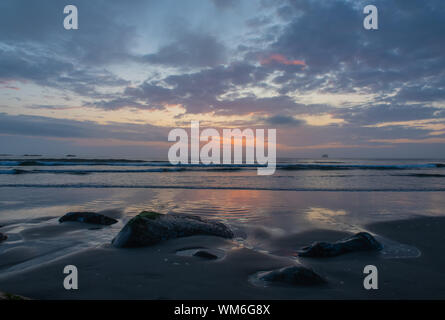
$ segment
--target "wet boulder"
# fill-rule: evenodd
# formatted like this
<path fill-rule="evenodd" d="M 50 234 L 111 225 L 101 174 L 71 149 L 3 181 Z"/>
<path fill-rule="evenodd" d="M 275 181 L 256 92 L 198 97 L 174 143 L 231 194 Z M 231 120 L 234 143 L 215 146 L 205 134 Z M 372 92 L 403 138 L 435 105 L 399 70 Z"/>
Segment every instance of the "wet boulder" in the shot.
<path fill-rule="evenodd" d="M 96 213 L 92 212 L 69 212 L 59 219 L 59 222 L 63 222 L 70 221 L 102 225 L 111 225 L 117 223 L 118 221 L 114 219 L 101 214 Z"/>
<path fill-rule="evenodd" d="M 324 279 L 312 270 L 303 266 L 288 266 L 280 269 L 264 272 L 260 272 L 258 275 L 258 279 L 263 281 L 279 283 L 287 284 L 292 285 L 302 285 L 306 286 L 317 285 L 322 284 L 327 282 Z"/>
<path fill-rule="evenodd" d="M 0 292 L 0 301 L 3 300 L 7 300 L 11 301 L 12 300 L 30 300 L 29 298 L 18 295 L 13 294 L 9 293 Z"/>
<path fill-rule="evenodd" d="M 6 240 L 7 240 L 7 236 L 5 234 L 1 233 L 0 234 L 0 242 L 2 242 Z"/>
<path fill-rule="evenodd" d="M 305 247 L 298 251 L 298 255 L 304 257 L 332 257 L 351 252 L 362 251 L 380 251 L 383 247 L 372 235 L 366 232 L 361 232 L 349 237 L 332 243 L 326 242 L 316 242 L 309 246 Z"/>
<path fill-rule="evenodd" d="M 112 243 L 115 247 L 139 247 L 152 245 L 168 239 L 198 235 L 211 235 L 226 238 L 232 238 L 234 233 L 225 225 L 218 222 L 207 220 L 197 216 L 177 214 L 162 214 L 150 211 L 144 211 L 130 220 L 113 240 Z"/>

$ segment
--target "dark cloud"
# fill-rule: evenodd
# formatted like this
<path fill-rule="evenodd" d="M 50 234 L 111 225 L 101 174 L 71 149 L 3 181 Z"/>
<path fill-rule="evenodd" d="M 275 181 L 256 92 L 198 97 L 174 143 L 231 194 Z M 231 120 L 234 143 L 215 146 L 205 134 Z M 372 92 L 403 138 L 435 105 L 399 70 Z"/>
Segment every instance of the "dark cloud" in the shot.
<path fill-rule="evenodd" d="M 279 115 L 275 115 L 275 116 L 268 117 L 264 119 L 264 121 L 267 125 L 276 126 L 299 126 L 305 124 L 305 121 L 300 119 L 296 119 L 290 116 Z"/>
<path fill-rule="evenodd" d="M 396 97 L 397 99 L 405 101 L 419 102 L 440 101 L 445 101 L 445 87 L 437 87 L 439 86 L 432 87 L 431 84 L 427 85 L 426 83 L 422 85 L 417 85 L 405 86 L 401 88 Z"/>
<path fill-rule="evenodd" d="M 336 117 L 344 119 L 352 125 L 360 126 L 361 125 L 371 125 L 384 122 L 408 121 L 441 118 L 445 117 L 445 109 L 441 108 L 427 107 L 420 105 L 394 105 L 387 104 L 383 105 L 374 105 L 361 107 L 340 109 L 332 112 Z"/>
<path fill-rule="evenodd" d="M 35 55 L 28 53 L 24 50 L 18 49 L 0 49 L 0 79 L 5 80 L 14 80 L 23 81 L 30 80 L 38 83 L 47 84 L 48 79 L 63 74 L 67 74 L 73 72 L 74 68 L 73 64 L 53 59 L 47 56 L 39 55 Z"/>
<path fill-rule="evenodd" d="M 121 109 L 127 107 L 137 108 L 142 109 L 162 109 L 163 107 L 164 106 L 160 106 L 157 108 L 154 106 L 150 106 L 144 105 L 130 98 L 125 98 L 119 97 L 114 99 L 108 100 L 104 100 L 96 101 L 93 103 L 86 103 L 83 105 L 87 106 L 99 108 L 109 110 L 114 110 Z"/>
<path fill-rule="evenodd" d="M 18 0 L 6 0 L 1 3 L 0 18 L 0 41 L 15 46 L 32 45 L 37 52 L 41 48 L 85 64 L 104 65 L 111 62 L 122 62 L 122 60 L 131 58 L 131 46 L 137 34 L 133 26 L 128 23 L 122 16 L 123 12 L 128 12 L 125 7 L 140 9 L 143 1 L 133 1 L 131 6 L 126 6 L 123 2 L 115 0 L 109 1 L 100 0 L 92 2 L 85 0 L 76 0 L 69 3 L 77 6 L 79 13 L 79 29 L 68 31 L 63 28 L 63 8 L 68 4 L 55 0 L 32 1 Z"/>
<path fill-rule="evenodd" d="M 145 101 L 149 104 L 182 104 L 191 113 L 196 113 L 222 110 L 234 103 L 227 101 L 218 101 L 218 96 L 223 94 L 237 86 L 263 80 L 268 74 L 250 64 L 233 64 L 229 66 L 219 66 L 190 74 L 174 75 L 166 77 L 162 81 L 155 83 L 146 82 L 136 88 L 127 88 L 125 94 Z M 247 111 L 239 108 L 240 113 L 244 113 Z"/>
<path fill-rule="evenodd" d="M 141 61 L 154 64 L 158 64 L 177 67 L 209 67 L 221 64 L 226 61 L 226 47 L 215 37 L 210 35 L 198 33 L 187 32 L 176 35 L 177 39 L 172 43 L 161 48 L 157 53 L 145 55 L 141 59 Z"/>
<path fill-rule="evenodd" d="M 0 80 L 7 81 L 12 80 L 24 82 L 30 81 L 36 84 L 75 92 L 81 95 L 95 98 L 103 96 L 97 92 L 95 88 L 101 86 L 109 86 L 114 87 L 127 85 L 129 82 L 119 78 L 105 69 L 97 68 L 88 68 L 84 66 L 75 64 L 63 59 L 56 57 L 49 53 L 34 54 L 23 49 L 16 48 L 12 49 L 0 49 Z"/>
<path fill-rule="evenodd" d="M 358 2 L 353 6 L 351 2 L 334 0 L 336 1 L 290 1 L 287 10 L 293 13 L 294 17 L 270 49 L 294 58 L 304 60 L 309 68 L 302 83 L 323 79 L 327 81 L 320 89 L 334 92 L 348 92 L 355 88 L 364 88 L 379 93 L 386 93 L 404 86 L 408 83 L 423 86 L 433 83 L 444 76 L 445 58 L 442 53 L 445 49 L 445 43 L 440 40 L 445 32 L 445 9 L 442 1 L 429 1 L 426 5 L 419 6 L 417 1 L 373 1 L 379 10 L 379 31 L 367 31 L 362 26 L 364 2 Z M 301 88 L 300 78 L 286 85 L 289 91 Z M 404 96 L 400 95 L 399 102 L 403 101 Z"/>
<path fill-rule="evenodd" d="M 13 1 L 7 0 L 1 2 L 0 13 L 0 80 L 14 80 L 26 82 L 30 81 L 38 85 L 71 91 L 89 98 L 103 98 L 95 88 L 110 86 L 124 86 L 128 83 L 104 68 L 112 63 L 120 63 L 134 60 L 131 48 L 137 35 L 133 26 L 127 24 L 126 19 L 118 19 L 121 14 L 126 11 L 122 1 L 92 1 L 79 0 L 69 3 L 76 5 L 79 11 L 79 30 L 72 30 L 68 31 L 63 28 L 63 9 L 66 4 L 53 0 L 34 1 L 30 2 L 21 0 Z M 136 9 L 142 6 L 142 1 L 137 0 L 131 5 Z"/>
<path fill-rule="evenodd" d="M 8 115 L 4 113 L 0 113 L 0 134 L 42 137 L 84 139 L 88 138 L 109 139 L 115 139 L 144 142 L 151 141 L 159 141 L 163 142 L 167 141 L 167 129 L 144 124 L 127 124 L 115 123 L 106 125 L 102 125 L 91 121 L 80 121 L 37 116 L 17 115 Z"/>

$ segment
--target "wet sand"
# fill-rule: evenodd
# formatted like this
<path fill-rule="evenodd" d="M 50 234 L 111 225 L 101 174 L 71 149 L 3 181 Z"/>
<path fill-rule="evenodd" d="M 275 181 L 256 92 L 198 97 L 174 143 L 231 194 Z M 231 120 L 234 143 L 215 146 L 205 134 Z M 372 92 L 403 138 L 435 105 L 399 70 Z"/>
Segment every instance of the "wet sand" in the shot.
<path fill-rule="evenodd" d="M 133 249 L 117 249 L 108 244 L 85 250 L 21 271 L 0 275 L 0 290 L 37 299 L 441 299 L 445 298 L 445 259 L 443 255 L 445 247 L 445 217 L 427 217 L 406 220 L 376 223 L 365 227 L 371 232 L 389 239 L 418 248 L 422 252 L 418 258 L 386 258 L 381 253 L 367 252 L 346 254 L 335 258 L 293 258 L 295 250 L 314 241 L 333 241 L 346 237 L 347 233 L 329 230 L 313 230 L 281 237 L 273 236 L 263 232 L 262 236 L 269 252 L 263 252 L 242 246 L 242 242 L 207 236 L 196 236 L 171 240 L 150 247 Z M 251 283 L 248 278 L 257 272 L 292 265 L 299 263 L 310 267 L 329 282 L 325 285 L 305 287 L 278 285 L 258 286 Z M 198 257 L 177 255 L 179 250 L 201 247 L 224 250 L 224 257 L 216 260 L 208 260 Z M 368 290 L 363 289 L 363 267 L 369 264 L 377 266 L 379 273 L 379 290 Z M 63 286 L 63 268 L 67 265 L 76 265 L 79 271 L 79 290 L 65 290 Z M 96 232 L 72 224 L 68 229 L 78 227 L 80 232 Z M 17 255 L 24 257 L 28 254 L 23 246 Z M 5 260 L 0 256 L 3 261 L 1 269 L 5 268 Z"/>

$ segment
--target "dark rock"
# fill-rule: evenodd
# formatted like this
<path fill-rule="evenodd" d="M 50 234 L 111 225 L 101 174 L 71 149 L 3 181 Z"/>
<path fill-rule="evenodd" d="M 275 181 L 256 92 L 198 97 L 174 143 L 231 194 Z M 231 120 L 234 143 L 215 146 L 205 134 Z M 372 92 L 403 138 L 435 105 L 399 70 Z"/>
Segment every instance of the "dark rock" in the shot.
<path fill-rule="evenodd" d="M 264 281 L 271 282 L 276 282 L 288 284 L 293 285 L 307 285 L 305 286 L 316 285 L 326 283 L 326 281 L 312 270 L 302 266 L 290 266 L 275 270 L 259 273 L 259 279 Z"/>
<path fill-rule="evenodd" d="M 173 214 L 161 214 L 154 212 L 148 212 L 144 211 L 130 220 L 113 240 L 112 242 L 115 247 L 138 247 L 152 245 L 164 240 L 181 237 L 197 235 L 212 235 L 227 238 L 232 238 L 234 233 L 224 224 L 203 219 L 197 216 Z"/>
<path fill-rule="evenodd" d="M 92 212 L 69 212 L 59 219 L 59 222 L 73 221 L 86 223 L 93 224 L 107 225 L 111 225 L 118 222 L 118 221 L 112 218 L 105 216 L 104 215 Z"/>
<path fill-rule="evenodd" d="M 219 258 L 215 255 L 207 251 L 201 250 L 200 250 L 193 254 L 193 256 L 194 256 L 206 259 L 213 260 L 217 259 Z"/>
<path fill-rule="evenodd" d="M 0 233 L 0 242 L 7 240 L 8 237 L 4 234 L 2 233 Z"/>
<path fill-rule="evenodd" d="M 332 257 L 351 252 L 360 251 L 378 251 L 382 249 L 382 246 L 373 236 L 366 232 L 360 232 L 350 237 L 337 241 L 333 243 L 323 242 L 314 242 L 311 246 L 305 247 L 298 251 L 298 255 L 304 257 Z"/>
<path fill-rule="evenodd" d="M 5 300 L 10 300 L 8 301 L 15 300 L 30 300 L 29 298 L 18 295 L 13 294 L 9 293 L 0 292 L 0 301 Z"/>

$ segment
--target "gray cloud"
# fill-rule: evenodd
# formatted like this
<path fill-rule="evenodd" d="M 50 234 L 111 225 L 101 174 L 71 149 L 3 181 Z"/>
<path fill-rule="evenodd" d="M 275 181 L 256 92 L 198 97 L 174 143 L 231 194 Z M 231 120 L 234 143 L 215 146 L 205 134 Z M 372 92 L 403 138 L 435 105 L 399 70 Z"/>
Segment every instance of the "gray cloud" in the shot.
<path fill-rule="evenodd" d="M 140 60 L 144 62 L 179 67 L 206 67 L 218 65 L 226 61 L 226 49 L 224 45 L 218 41 L 217 37 L 205 34 L 188 32 L 184 32 L 175 36 L 178 38 L 172 43 L 161 48 L 157 53 L 145 55 Z"/>
<path fill-rule="evenodd" d="M 99 0 L 93 2 L 85 0 L 77 0 L 69 3 L 78 6 L 80 23 L 79 30 L 68 31 L 63 28 L 63 9 L 66 4 L 56 0 L 31 1 L 19 0 L 4 0 L 0 12 L 0 41 L 16 46 L 31 45 L 37 50 L 41 48 L 85 64 L 103 65 L 115 61 L 122 62 L 122 59 L 131 58 L 130 49 L 137 34 L 133 26 L 126 23 L 124 19 L 120 19 L 122 12 L 126 12 L 124 3 L 116 0 L 108 1 Z M 127 6 L 136 10 L 140 9 L 143 1 L 136 0 L 132 2 L 132 6 Z"/>
<path fill-rule="evenodd" d="M 442 1 L 429 1 L 427 5 L 419 6 L 417 1 L 373 1 L 375 5 L 380 8 L 379 15 L 380 26 L 378 31 L 370 32 L 361 27 L 363 16 L 362 9 L 365 2 L 359 2 L 354 8 L 350 2 L 342 1 L 289 1 L 289 8 L 295 15 L 283 33 L 270 49 L 305 61 L 310 70 L 303 81 L 310 83 L 315 79 L 326 79 L 326 90 L 337 92 L 347 92 L 355 88 L 365 88 L 375 92 L 386 93 L 411 83 L 422 86 L 435 83 L 444 76 L 445 59 L 442 53 L 445 49 L 445 43 L 439 40 L 445 32 L 445 9 Z M 299 79 L 288 84 L 287 90 L 300 89 Z M 398 99 L 400 103 L 405 98 L 402 94 Z"/>
<path fill-rule="evenodd" d="M 356 125 L 371 125 L 383 122 L 407 121 L 440 118 L 445 117 L 445 109 L 441 108 L 427 107 L 420 105 L 390 105 L 387 104 L 383 105 L 374 105 L 357 108 L 347 108 L 333 111 L 333 114 L 338 117 L 344 119 L 350 123 Z"/>
<path fill-rule="evenodd" d="M 24 82 L 31 81 L 39 85 L 72 91 L 84 96 L 93 97 L 99 97 L 103 96 L 96 91 L 96 87 L 103 86 L 109 86 L 114 87 L 127 85 L 129 82 L 119 78 L 105 69 L 95 68 L 87 68 L 82 65 L 76 65 L 66 60 L 54 56 L 48 53 L 39 55 L 33 54 L 23 49 L 17 48 L 6 50 L 0 48 L 0 80 L 6 81 L 13 80 Z"/>
<path fill-rule="evenodd" d="M 276 116 L 271 116 L 264 119 L 263 120 L 267 125 L 276 126 L 299 126 L 305 124 L 305 121 L 300 119 L 296 119 L 292 117 L 288 116 L 280 115 L 274 115 Z"/>
<path fill-rule="evenodd" d="M 151 141 L 159 141 L 163 142 L 167 141 L 167 129 L 146 124 L 127 124 L 115 123 L 106 125 L 102 125 L 92 121 L 80 121 L 37 116 L 17 115 L 8 115 L 4 113 L 0 113 L 0 134 L 45 137 L 83 139 L 87 138 L 110 139 L 115 139 L 144 142 Z"/>

